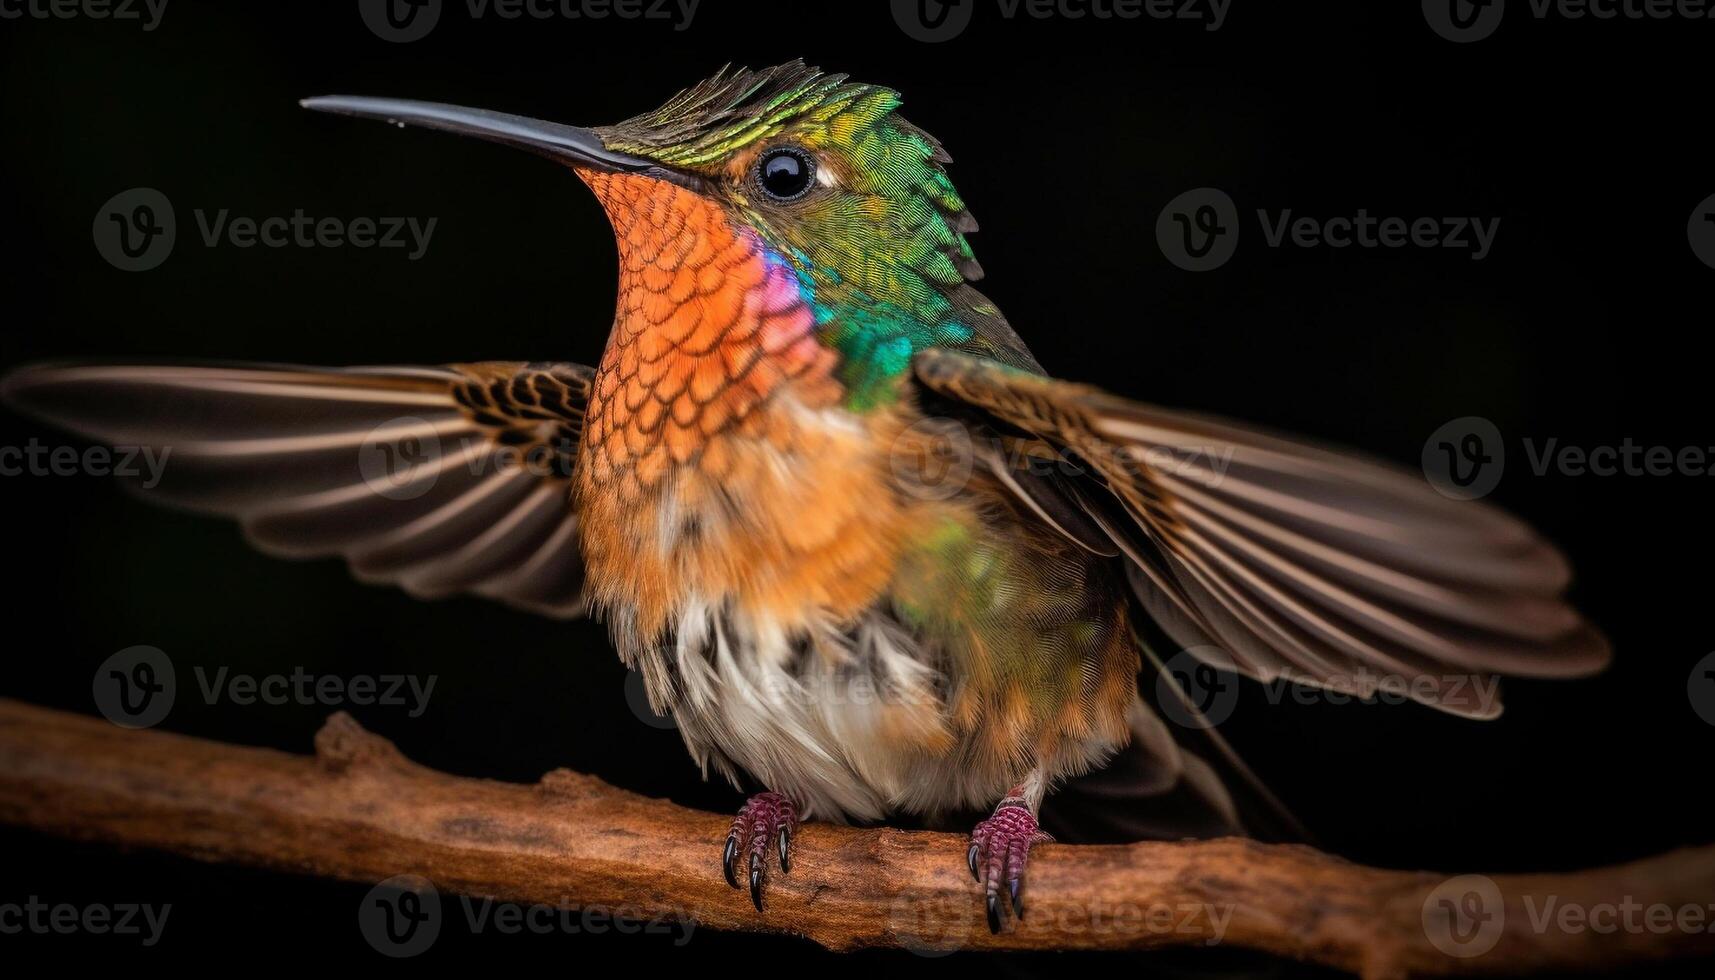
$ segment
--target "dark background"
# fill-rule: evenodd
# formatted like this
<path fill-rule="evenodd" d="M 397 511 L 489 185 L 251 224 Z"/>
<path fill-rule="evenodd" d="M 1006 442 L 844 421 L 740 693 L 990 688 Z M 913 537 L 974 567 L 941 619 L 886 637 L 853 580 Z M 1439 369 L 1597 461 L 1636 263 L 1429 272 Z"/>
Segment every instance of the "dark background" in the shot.
<path fill-rule="evenodd" d="M 1510 683 L 1505 717 L 1482 725 L 1411 706 L 1272 705 L 1251 685 L 1224 731 L 1336 853 L 1385 866 L 1495 871 L 1560 869 L 1616 861 L 1711 840 L 1705 792 L 1714 733 L 1687 703 L 1687 674 L 1710 649 L 1708 476 L 1535 476 L 1521 444 L 1708 446 L 1708 295 L 1715 276 L 1686 245 L 1690 211 L 1715 190 L 1707 148 L 1709 22 L 1538 21 L 1518 2 L 1494 38 L 1458 46 L 1432 33 L 1415 3 L 1234 3 L 1221 31 L 1170 21 L 1004 20 L 986 0 L 961 38 L 934 46 L 907 38 L 884 5 L 703 3 L 685 32 L 663 21 L 473 19 L 454 1 L 425 40 L 388 44 L 366 29 L 353 5 L 172 3 L 157 29 L 93 20 L 0 20 L 0 280 L 8 304 L 0 367 L 48 357 L 170 356 L 322 363 L 598 358 L 612 309 L 615 253 L 599 209 L 579 182 L 549 164 L 489 145 L 304 113 L 295 100 L 332 91 L 446 100 L 577 123 L 607 123 L 647 108 L 728 61 L 759 66 L 795 56 L 903 91 L 908 114 L 954 153 L 953 177 L 984 227 L 973 243 L 989 276 L 983 285 L 1052 372 L 1162 404 L 1200 408 L 1345 443 L 1413 467 L 1435 427 L 1458 416 L 1486 416 L 1504 433 L 1510 464 L 1494 497 L 1562 544 L 1579 570 L 1573 598 L 1615 641 L 1614 667 L 1590 681 Z M 175 658 L 182 690 L 166 730 L 303 752 L 327 708 L 209 705 L 188 694 L 190 670 L 438 675 L 428 713 L 356 708 L 358 718 L 424 764 L 459 774 L 525 781 L 561 765 L 691 805 L 727 812 L 741 801 L 726 785 L 702 783 L 674 733 L 640 723 L 623 693 L 625 674 L 598 624 L 548 622 L 471 599 L 428 604 L 350 582 L 339 562 L 278 563 L 249 551 L 232 525 L 146 508 L 100 477 L 0 477 L 0 523 L 12 571 L 1 694 L 90 714 L 93 668 L 118 648 L 150 643 Z M 355 928 L 362 887 L 220 868 L 0 831 L 0 901 L 172 902 L 160 963 L 380 962 Z M 650 937 L 474 936 L 453 924 L 426 959 L 543 953 L 560 970 L 599 950 L 663 966 L 972 971 L 989 960 L 827 956 L 803 943 L 700 931 L 682 951 Z M 1501 217 L 1495 249 L 1483 262 L 1459 250 L 1263 248 L 1254 209 L 1347 217 L 1361 207 L 1376 215 Z M 428 254 L 413 263 L 399 250 L 203 247 L 193 210 L 242 215 L 438 217 Z M 1221 187 L 1246 217 L 1236 258 L 1210 274 L 1180 272 L 1156 248 L 1155 217 L 1182 190 Z M 177 208 L 178 246 L 163 266 L 141 274 L 114 270 L 91 244 L 95 212 L 118 191 L 159 188 Z M 124 937 L 9 936 L 6 943 L 76 960 L 144 956 Z M 0 445 L 65 444 L 65 437 L 8 414 L 0 417 Z"/>

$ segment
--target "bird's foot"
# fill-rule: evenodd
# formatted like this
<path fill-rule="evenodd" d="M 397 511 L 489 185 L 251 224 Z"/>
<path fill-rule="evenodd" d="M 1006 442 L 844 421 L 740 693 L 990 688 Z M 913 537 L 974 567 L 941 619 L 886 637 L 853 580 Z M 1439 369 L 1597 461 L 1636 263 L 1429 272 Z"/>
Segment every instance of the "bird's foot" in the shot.
<path fill-rule="evenodd" d="M 745 861 L 751 898 L 758 911 L 763 909 L 762 896 L 771 845 L 777 856 L 782 873 L 789 873 L 791 840 L 798 823 L 797 808 L 786 796 L 772 792 L 765 792 L 751 797 L 739 812 L 726 839 L 723 855 L 723 871 L 728 882 L 734 888 L 742 887 L 737 873 L 741 858 Z"/>
<path fill-rule="evenodd" d="M 992 816 L 978 824 L 971 835 L 967 858 L 971 873 L 985 892 L 988 925 L 993 934 L 1002 931 L 1005 910 L 1008 904 L 1019 921 L 1023 918 L 1021 887 L 1031 848 L 1034 844 L 1053 841 L 1053 837 L 1041 830 L 1036 818 L 1023 798 L 1009 796 L 997 806 Z"/>

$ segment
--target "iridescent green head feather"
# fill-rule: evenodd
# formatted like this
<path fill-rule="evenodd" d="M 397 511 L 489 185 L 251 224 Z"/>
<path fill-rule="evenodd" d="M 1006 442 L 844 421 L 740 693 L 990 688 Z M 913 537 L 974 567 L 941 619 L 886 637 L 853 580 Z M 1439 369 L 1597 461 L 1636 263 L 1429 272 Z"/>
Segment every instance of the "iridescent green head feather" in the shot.
<path fill-rule="evenodd" d="M 980 352 L 1024 368 L 1036 365 L 994 306 L 966 283 L 982 275 L 965 236 L 977 227 L 944 169 L 950 158 L 935 139 L 899 115 L 900 96 L 888 88 L 852 82 L 796 61 L 760 71 L 727 70 L 675 96 L 657 110 L 598 131 L 607 148 L 639 156 L 698 179 L 701 192 L 716 197 L 792 265 L 814 306 L 822 339 L 842 355 L 842 374 L 855 408 L 887 401 L 914 352 L 933 345 Z M 803 193 L 787 198 L 770 192 L 759 171 L 776 157 L 801 153 L 810 171 Z"/>

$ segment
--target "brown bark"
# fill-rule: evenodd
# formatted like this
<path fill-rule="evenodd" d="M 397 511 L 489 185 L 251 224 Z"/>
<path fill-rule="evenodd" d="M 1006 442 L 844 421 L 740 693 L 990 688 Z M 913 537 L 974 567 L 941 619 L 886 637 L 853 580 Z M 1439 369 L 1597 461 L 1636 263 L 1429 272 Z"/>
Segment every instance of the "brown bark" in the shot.
<path fill-rule="evenodd" d="M 1117 846 L 1040 845 L 1031 864 L 1026 921 L 997 936 L 989 933 L 959 835 L 809 824 L 796 836 L 793 873 L 772 875 L 762 915 L 719 874 L 719 853 L 730 818 L 636 795 L 562 769 L 531 786 L 449 776 L 416 765 L 344 714 L 334 715 L 317 736 L 315 757 L 227 745 L 160 732 L 124 730 L 91 718 L 0 699 L 0 821 L 60 835 L 355 881 L 377 882 L 402 873 L 420 873 L 444 891 L 510 902 L 603 908 L 640 917 L 686 916 L 710 928 L 801 934 L 833 950 L 901 946 L 928 953 L 949 950 L 1139 949 L 1226 944 L 1380 977 L 1602 968 L 1715 950 L 1715 846 L 1684 850 L 1619 866 L 1563 875 L 1499 875 L 1447 883 L 1447 876 L 1361 867 L 1304 847 L 1265 845 L 1238 839 Z M 1449 953 L 1447 910 L 1461 907 L 1478 915 L 1460 920 L 1467 942 Z M 1642 909 L 1625 918 L 1626 903 L 1667 908 L 1680 918 L 1666 932 Z M 1702 916 L 1702 929 L 1686 928 L 1692 908 Z M 1621 916 L 1605 931 L 1605 908 Z M 1597 915 L 1580 930 L 1573 915 Z"/>

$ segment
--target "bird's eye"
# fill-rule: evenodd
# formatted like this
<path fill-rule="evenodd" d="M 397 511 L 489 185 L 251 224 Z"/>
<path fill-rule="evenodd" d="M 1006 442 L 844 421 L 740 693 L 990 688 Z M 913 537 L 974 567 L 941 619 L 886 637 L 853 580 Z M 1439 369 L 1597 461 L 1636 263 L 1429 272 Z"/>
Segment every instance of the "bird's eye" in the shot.
<path fill-rule="evenodd" d="M 811 157 L 803 151 L 795 148 L 780 148 L 767 152 L 759 162 L 757 169 L 757 181 L 762 190 L 774 200 L 784 202 L 796 200 L 808 193 L 814 181 L 815 167 Z"/>

